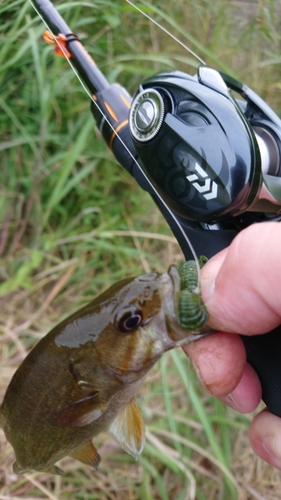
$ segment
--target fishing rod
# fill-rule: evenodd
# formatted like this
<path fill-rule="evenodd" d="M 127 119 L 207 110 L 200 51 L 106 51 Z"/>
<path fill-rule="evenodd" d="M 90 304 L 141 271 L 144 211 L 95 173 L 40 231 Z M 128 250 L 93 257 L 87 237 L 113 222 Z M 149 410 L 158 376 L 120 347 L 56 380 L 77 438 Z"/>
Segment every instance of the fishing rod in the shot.
<path fill-rule="evenodd" d="M 125 89 L 118 84 L 110 85 L 78 38 L 71 30 L 49 0 L 31 0 L 33 6 L 51 32 L 44 35 L 46 40 L 56 44 L 56 51 L 63 54 L 70 62 L 92 101 L 91 110 L 103 137 L 118 161 L 135 179 L 142 189 L 148 191 L 155 201 L 176 237 L 186 259 L 203 254 L 210 257 L 229 245 L 240 230 L 254 223 L 270 220 L 280 221 L 281 212 L 281 120 L 273 111 L 253 90 L 230 76 L 200 63 L 196 76 L 191 76 L 179 71 L 162 72 L 143 81 L 132 98 Z M 271 412 L 281 417 L 281 364 L 279 359 L 281 326 L 268 334 L 249 337 L 241 336 L 247 352 L 247 359 L 256 371 L 261 381 L 263 399 Z M 233 97 L 233 90 L 239 95 L 238 100 Z"/>

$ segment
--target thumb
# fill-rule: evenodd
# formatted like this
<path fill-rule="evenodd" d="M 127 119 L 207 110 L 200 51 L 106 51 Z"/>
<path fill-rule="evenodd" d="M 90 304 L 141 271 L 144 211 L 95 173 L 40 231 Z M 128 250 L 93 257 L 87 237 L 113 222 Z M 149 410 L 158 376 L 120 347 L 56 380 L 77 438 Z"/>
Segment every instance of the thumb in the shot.
<path fill-rule="evenodd" d="M 281 323 L 281 296 L 280 292 L 281 274 L 281 225 L 277 222 L 267 222 L 253 225 L 239 233 L 230 246 L 211 259 L 202 269 L 202 295 L 210 315 L 209 326 L 217 330 L 250 335 L 268 332 Z"/>

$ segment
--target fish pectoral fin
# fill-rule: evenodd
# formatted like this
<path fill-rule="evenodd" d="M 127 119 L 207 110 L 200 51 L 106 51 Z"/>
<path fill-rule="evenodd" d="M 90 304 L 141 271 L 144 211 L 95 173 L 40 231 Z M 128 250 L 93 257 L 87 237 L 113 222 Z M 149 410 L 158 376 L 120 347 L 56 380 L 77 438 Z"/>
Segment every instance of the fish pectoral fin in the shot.
<path fill-rule="evenodd" d="M 75 459 L 91 467 L 95 470 L 97 470 L 100 462 L 101 458 L 93 444 L 92 441 L 88 441 L 78 448 L 71 453 L 70 456 Z"/>
<path fill-rule="evenodd" d="M 126 452 L 130 454 L 137 460 L 143 449 L 145 442 L 145 427 L 141 413 L 135 399 L 132 399 L 130 403 L 120 410 L 117 416 L 110 426 L 108 430 L 109 433 L 115 440 Z"/>
<path fill-rule="evenodd" d="M 100 403 L 97 398 L 98 392 L 92 395 L 77 401 L 59 410 L 52 415 L 51 422 L 53 425 L 68 426 L 79 426 L 77 427 L 85 426 L 91 423 L 99 418 L 103 414 L 106 409 L 106 405 Z"/>

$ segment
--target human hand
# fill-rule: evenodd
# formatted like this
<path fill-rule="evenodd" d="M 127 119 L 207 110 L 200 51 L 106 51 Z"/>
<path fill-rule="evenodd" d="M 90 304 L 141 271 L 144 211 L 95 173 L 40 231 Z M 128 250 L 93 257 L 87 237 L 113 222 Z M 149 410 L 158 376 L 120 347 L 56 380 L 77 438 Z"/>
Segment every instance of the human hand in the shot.
<path fill-rule="evenodd" d="M 255 335 L 271 331 L 281 323 L 281 295 L 280 291 L 281 275 L 280 251 L 281 245 L 281 224 L 277 222 L 268 222 L 250 226 L 239 234 L 228 248 L 216 255 L 203 267 L 201 281 L 203 299 L 206 304 L 210 317 L 208 325 L 219 332 L 197 342 L 191 343 L 183 348 L 190 358 L 201 381 L 210 392 L 229 406 L 242 413 L 251 412 L 257 407 L 261 399 L 261 386 L 257 375 L 253 369 L 246 361 L 245 349 L 241 338 L 234 334 Z M 281 419 L 264 410 L 254 418 L 250 426 L 249 435 L 252 448 L 261 458 L 276 468 L 281 469 Z"/>

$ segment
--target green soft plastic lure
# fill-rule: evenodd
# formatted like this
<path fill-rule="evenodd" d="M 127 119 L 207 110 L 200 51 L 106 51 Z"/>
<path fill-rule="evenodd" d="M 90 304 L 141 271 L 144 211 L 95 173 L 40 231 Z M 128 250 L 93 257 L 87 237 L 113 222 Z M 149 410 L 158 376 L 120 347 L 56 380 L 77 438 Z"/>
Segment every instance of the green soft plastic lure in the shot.
<path fill-rule="evenodd" d="M 189 331 L 200 330 L 206 323 L 208 319 L 208 313 L 201 296 L 198 277 L 198 268 L 196 262 L 193 260 L 179 263 L 178 269 L 181 280 L 181 287 L 179 295 L 178 313 L 180 322 L 182 327 Z M 199 259 L 199 266 L 202 267 L 207 260 L 203 255 Z"/>

